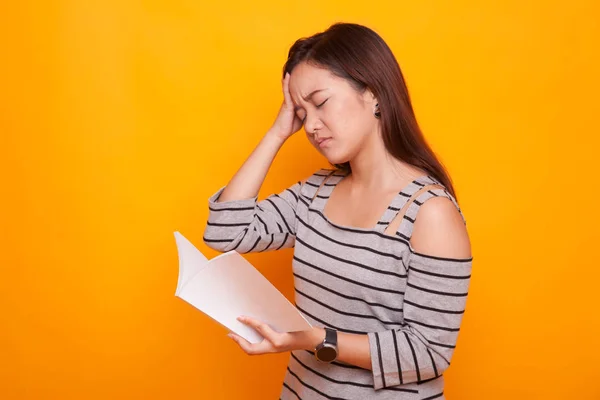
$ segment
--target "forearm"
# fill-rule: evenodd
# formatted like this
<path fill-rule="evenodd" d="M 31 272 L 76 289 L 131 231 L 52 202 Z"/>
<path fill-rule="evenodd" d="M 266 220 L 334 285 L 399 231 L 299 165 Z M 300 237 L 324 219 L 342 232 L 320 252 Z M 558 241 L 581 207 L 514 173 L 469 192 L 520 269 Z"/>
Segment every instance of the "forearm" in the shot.
<path fill-rule="evenodd" d="M 360 367 L 368 370 L 372 369 L 371 364 L 371 360 L 369 342 L 367 335 L 351 334 L 338 332 L 338 360 L 342 362 Z"/>
<path fill-rule="evenodd" d="M 248 158 L 229 182 L 219 198 L 219 201 L 241 200 L 256 197 L 263 183 L 269 169 L 274 159 L 285 141 L 278 136 L 268 132 L 263 138 Z"/>

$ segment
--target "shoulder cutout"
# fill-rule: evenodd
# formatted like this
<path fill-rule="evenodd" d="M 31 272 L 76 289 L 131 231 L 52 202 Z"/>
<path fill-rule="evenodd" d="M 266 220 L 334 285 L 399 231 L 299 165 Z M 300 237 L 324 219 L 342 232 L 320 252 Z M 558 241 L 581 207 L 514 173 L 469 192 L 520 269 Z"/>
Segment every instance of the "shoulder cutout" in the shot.
<path fill-rule="evenodd" d="M 456 259 L 466 259 L 471 258 L 471 247 L 466 226 L 462 217 L 452 200 L 446 197 L 429 198 L 420 208 L 414 225 L 412 237 L 410 241 L 411 246 L 416 253 L 437 257 Z"/>

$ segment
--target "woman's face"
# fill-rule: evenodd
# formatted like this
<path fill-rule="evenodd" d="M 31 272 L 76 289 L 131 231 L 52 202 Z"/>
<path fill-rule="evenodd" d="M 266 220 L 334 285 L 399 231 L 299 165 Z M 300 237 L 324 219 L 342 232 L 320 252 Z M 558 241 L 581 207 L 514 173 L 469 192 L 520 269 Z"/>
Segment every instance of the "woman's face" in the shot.
<path fill-rule="evenodd" d="M 296 109 L 296 114 L 304 123 L 304 127 L 308 138 L 315 148 L 333 164 L 341 164 L 354 158 L 367 139 L 372 138 L 377 132 L 378 121 L 373 114 L 377 101 L 368 89 L 362 93 L 353 88 L 347 80 L 335 76 L 326 69 L 320 68 L 303 62 L 297 65 L 291 73 L 289 85 L 290 94 Z"/>

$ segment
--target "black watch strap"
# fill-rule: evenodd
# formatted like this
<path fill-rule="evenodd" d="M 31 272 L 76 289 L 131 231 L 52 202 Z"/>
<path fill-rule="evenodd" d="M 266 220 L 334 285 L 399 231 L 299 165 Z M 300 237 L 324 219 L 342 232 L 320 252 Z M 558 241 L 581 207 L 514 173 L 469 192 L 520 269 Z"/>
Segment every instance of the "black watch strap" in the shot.
<path fill-rule="evenodd" d="M 325 338 L 325 342 L 337 346 L 337 331 L 330 328 L 325 328 L 326 334 Z"/>

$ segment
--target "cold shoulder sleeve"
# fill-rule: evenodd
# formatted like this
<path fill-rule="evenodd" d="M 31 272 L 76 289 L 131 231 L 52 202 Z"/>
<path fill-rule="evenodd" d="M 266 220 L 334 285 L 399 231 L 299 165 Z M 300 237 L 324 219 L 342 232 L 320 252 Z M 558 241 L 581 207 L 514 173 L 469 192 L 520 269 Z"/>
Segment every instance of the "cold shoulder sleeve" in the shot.
<path fill-rule="evenodd" d="M 416 252 L 410 244 L 414 225 L 423 204 L 436 197 L 445 197 L 452 201 L 466 225 L 466 222 L 458 204 L 448 191 L 442 188 L 425 190 L 409 205 L 396 235 L 407 240 L 407 246 L 403 253 L 402 261 L 407 272 L 406 284 L 402 301 L 403 317 L 402 326 L 398 329 L 369 333 L 370 348 L 375 389 L 415 382 L 421 382 L 438 377 L 449 367 L 456 345 L 466 305 L 472 270 L 472 257 L 463 259 L 437 257 Z"/>

